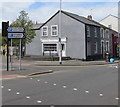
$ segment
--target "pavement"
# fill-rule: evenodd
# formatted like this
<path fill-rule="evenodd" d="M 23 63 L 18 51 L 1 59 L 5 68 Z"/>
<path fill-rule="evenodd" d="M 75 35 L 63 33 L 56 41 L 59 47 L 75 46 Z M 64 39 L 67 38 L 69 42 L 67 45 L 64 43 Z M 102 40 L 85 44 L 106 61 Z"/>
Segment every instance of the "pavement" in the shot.
<path fill-rule="evenodd" d="M 65 67 L 69 66 L 67 67 L 83 66 L 96 66 L 100 65 L 113 64 L 119 63 L 119 60 L 117 60 L 113 63 L 107 62 L 103 60 L 104 61 L 86 61 L 76 60 L 72 60 L 62 61 L 62 64 L 59 64 L 59 61 L 42 61 L 30 60 L 26 60 L 22 59 L 21 64 L 21 70 L 19 70 L 19 60 L 15 58 L 13 60 L 12 66 L 13 64 L 12 71 L 10 67 L 8 72 L 6 69 L 6 59 L 3 55 L 2 60 L 2 76 L 0 78 L 1 79 L 4 77 L 8 77 L 6 76 L 13 78 L 26 76 L 30 76 L 38 74 L 40 74 L 53 73 L 54 71 L 49 68 L 52 67 Z M 41 69 L 41 67 L 44 67 L 49 69 Z"/>

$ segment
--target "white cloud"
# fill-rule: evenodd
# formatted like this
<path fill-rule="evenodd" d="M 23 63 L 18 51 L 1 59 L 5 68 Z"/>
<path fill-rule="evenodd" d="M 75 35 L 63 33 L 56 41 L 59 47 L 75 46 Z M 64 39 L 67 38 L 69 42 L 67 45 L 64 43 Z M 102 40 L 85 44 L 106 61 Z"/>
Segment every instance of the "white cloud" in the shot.
<path fill-rule="evenodd" d="M 91 14 L 93 16 L 93 20 L 94 19 L 98 21 L 110 14 L 117 16 L 118 14 L 118 7 L 117 3 L 113 3 L 107 2 L 107 3 L 100 5 L 97 4 L 96 6 L 91 6 L 89 7 L 88 5 L 88 8 L 84 7 L 75 7 L 69 8 L 71 7 L 64 6 L 63 9 L 64 10 L 75 13 L 82 16 L 86 16 L 85 17 Z"/>
<path fill-rule="evenodd" d="M 113 3 L 107 2 L 109 3 L 106 3 L 102 5 L 91 6 L 87 8 L 85 7 L 72 6 L 72 5 L 71 3 L 68 7 L 67 2 L 65 5 L 63 2 L 62 8 L 63 10 L 71 12 L 82 16 L 87 17 L 88 14 L 89 16 L 92 12 L 93 19 L 96 19 L 94 20 L 98 21 L 110 14 L 117 16 L 118 12 L 118 10 L 117 3 Z M 59 10 L 59 4 L 58 6 L 50 5 L 48 6 L 40 7 L 40 8 L 33 11 L 34 10 L 29 11 L 30 19 L 31 17 L 34 21 L 45 22 L 48 18 L 52 17 L 50 16 L 52 15 Z M 91 10 L 92 8 L 92 11 Z"/>
<path fill-rule="evenodd" d="M 62 0 L 62 2 L 119 2 L 119 0 Z M 35 1 L 42 2 L 59 2 L 61 0 L 37 0 Z M 22 1 L 20 0 L 0 0 L 3 2 L 20 2 Z M 25 0 L 23 1 L 21 2 L 34 2 L 34 0 Z"/>
<path fill-rule="evenodd" d="M 59 10 L 59 4 L 55 5 L 54 3 L 49 5 L 42 6 L 36 9 L 31 9 L 30 11 L 29 6 L 33 4 L 35 0 L 31 0 L 31 2 L 4 2 L 2 5 L 2 17 L 3 15 L 2 20 L 0 17 L 0 21 L 7 21 L 9 20 L 11 22 L 15 20 L 18 16 L 20 11 L 22 10 L 26 10 L 26 13 L 27 11 L 29 16 L 33 21 L 44 22 L 48 20 L 46 19 L 48 19 Z M 70 12 L 75 13 L 79 15 L 85 16 L 85 17 L 90 14 L 91 14 L 91 10 L 92 8 L 92 13 L 93 19 L 98 20 L 99 20 L 105 17 L 109 14 L 112 14 L 117 16 L 118 11 L 117 4 L 118 3 L 106 3 L 103 5 L 90 6 L 90 8 L 88 5 L 88 8 L 80 6 L 81 7 L 77 6 L 72 5 L 72 4 L 68 6 L 67 3 L 65 5 L 63 1 L 62 8 L 62 9 Z M 25 1 L 27 0 L 23 0 Z"/>

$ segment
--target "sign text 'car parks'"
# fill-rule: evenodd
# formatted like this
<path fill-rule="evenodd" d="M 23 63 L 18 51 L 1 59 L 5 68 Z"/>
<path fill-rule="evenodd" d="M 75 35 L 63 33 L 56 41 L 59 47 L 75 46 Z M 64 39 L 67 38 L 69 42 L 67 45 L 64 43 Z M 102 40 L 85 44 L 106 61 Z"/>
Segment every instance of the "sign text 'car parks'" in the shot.
<path fill-rule="evenodd" d="M 23 33 L 8 33 L 8 38 L 24 38 L 24 37 Z"/>

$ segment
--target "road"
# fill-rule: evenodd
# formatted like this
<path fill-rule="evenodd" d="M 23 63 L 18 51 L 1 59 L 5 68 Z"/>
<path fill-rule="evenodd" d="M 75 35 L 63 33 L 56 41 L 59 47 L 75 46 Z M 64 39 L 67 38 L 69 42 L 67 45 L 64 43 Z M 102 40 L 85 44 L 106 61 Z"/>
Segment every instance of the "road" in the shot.
<path fill-rule="evenodd" d="M 32 77 L 20 78 L 13 79 L 9 80 L 4 80 L 3 79 L 1 89 L 2 87 L 2 96 L 3 100 L 2 101 L 3 105 L 117 105 L 119 100 L 118 95 L 118 73 L 117 64 L 115 65 L 111 65 L 91 66 L 86 67 L 78 66 L 74 67 L 70 66 L 62 67 L 63 66 L 55 67 L 34 67 L 33 70 L 36 68 L 37 69 L 47 70 L 51 69 L 56 72 L 50 74 L 40 75 Z"/>

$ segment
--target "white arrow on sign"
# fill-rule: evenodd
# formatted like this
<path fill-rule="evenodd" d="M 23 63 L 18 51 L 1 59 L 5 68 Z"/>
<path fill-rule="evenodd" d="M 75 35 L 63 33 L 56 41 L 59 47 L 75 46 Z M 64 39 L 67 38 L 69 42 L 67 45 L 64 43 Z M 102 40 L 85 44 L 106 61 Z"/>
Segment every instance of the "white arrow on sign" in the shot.
<path fill-rule="evenodd" d="M 8 29 L 8 32 L 24 32 L 24 28 L 20 27 L 8 27 L 7 31 Z"/>
<path fill-rule="evenodd" d="M 24 37 L 23 33 L 8 33 L 8 38 L 12 38 L 10 39 L 15 38 L 24 38 Z"/>

